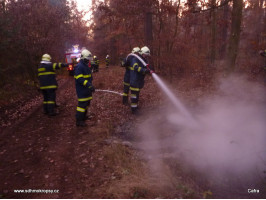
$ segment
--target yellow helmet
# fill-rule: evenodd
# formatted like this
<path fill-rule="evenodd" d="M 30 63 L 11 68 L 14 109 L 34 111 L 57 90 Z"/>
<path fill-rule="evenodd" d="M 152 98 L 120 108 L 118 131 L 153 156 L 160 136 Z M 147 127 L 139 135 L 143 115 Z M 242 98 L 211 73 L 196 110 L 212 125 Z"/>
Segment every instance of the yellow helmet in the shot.
<path fill-rule="evenodd" d="M 138 47 L 134 47 L 132 51 L 132 53 L 139 53 L 140 52 L 140 48 Z"/>
<path fill-rule="evenodd" d="M 91 52 L 86 49 L 84 49 L 83 51 L 82 49 L 81 55 L 81 59 L 85 59 L 89 60 L 93 57 L 92 56 Z"/>
<path fill-rule="evenodd" d="M 143 46 L 145 47 L 142 47 L 140 53 L 141 55 L 145 55 L 150 56 L 150 50 L 147 46 Z"/>
<path fill-rule="evenodd" d="M 51 61 L 51 56 L 48 54 L 44 54 L 42 57 L 42 61 Z"/>

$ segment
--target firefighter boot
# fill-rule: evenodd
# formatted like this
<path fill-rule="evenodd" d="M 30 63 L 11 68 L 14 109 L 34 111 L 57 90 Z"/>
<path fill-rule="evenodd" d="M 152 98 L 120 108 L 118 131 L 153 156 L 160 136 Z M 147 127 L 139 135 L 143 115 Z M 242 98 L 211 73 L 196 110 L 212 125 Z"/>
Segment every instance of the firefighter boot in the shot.
<path fill-rule="evenodd" d="M 128 105 L 128 96 L 123 96 L 122 103 L 123 101 L 123 105 Z"/>
<path fill-rule="evenodd" d="M 76 121 L 76 126 L 79 127 L 86 127 L 86 123 L 83 121 Z"/>
<path fill-rule="evenodd" d="M 88 113 L 86 109 L 83 119 L 83 121 L 85 121 L 90 119 L 88 115 L 86 114 Z"/>
<path fill-rule="evenodd" d="M 49 115 L 48 114 L 47 104 L 44 104 L 43 107 L 43 112 L 45 115 Z"/>
<path fill-rule="evenodd" d="M 81 112 L 77 111 L 76 114 L 76 124 L 77 128 L 78 126 L 82 127 L 86 126 L 85 119 L 84 121 L 85 113 L 86 112 Z"/>
<path fill-rule="evenodd" d="M 138 108 L 139 107 L 132 107 L 131 110 L 133 115 L 139 115 L 140 114 Z"/>
<path fill-rule="evenodd" d="M 48 111 L 48 116 L 51 117 L 58 115 L 59 113 L 55 111 L 54 105 L 50 105 L 52 106 L 47 108 L 49 108 Z"/>
<path fill-rule="evenodd" d="M 47 116 L 51 117 L 55 116 L 59 113 L 53 112 L 47 114 L 49 115 Z"/>

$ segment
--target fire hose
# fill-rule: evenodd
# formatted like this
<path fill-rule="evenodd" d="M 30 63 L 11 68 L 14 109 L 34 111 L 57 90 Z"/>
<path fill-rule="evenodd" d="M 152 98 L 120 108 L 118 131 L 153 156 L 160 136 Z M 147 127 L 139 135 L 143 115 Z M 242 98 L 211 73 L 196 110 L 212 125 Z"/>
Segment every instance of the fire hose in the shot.
<path fill-rule="evenodd" d="M 123 94 L 115 91 L 107 90 L 97 89 L 94 91 L 99 92 L 106 92 L 116 94 L 122 96 L 123 96 Z M 149 65 L 146 65 L 148 69 L 149 69 L 151 74 L 156 73 L 154 71 L 150 69 Z"/>
<path fill-rule="evenodd" d="M 115 91 L 105 90 L 97 89 L 94 91 L 99 92 L 106 92 L 116 94 L 122 96 L 122 93 L 120 93 Z"/>

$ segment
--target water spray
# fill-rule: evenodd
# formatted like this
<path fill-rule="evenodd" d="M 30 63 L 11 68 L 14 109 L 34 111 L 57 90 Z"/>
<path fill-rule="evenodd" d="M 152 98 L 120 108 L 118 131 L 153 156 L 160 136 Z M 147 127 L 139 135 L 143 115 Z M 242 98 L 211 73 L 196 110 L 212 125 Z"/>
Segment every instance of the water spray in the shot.
<path fill-rule="evenodd" d="M 104 92 L 116 94 L 122 96 L 122 93 L 116 92 L 117 91 L 105 90 L 97 89 L 94 91 L 99 92 Z"/>
<path fill-rule="evenodd" d="M 186 117 L 195 123 L 197 122 L 195 120 L 190 113 L 181 102 L 166 85 L 154 71 L 150 70 L 153 78 L 159 86 L 161 89 L 166 95 L 177 109 Z M 149 66 L 146 67 L 149 69 Z"/>

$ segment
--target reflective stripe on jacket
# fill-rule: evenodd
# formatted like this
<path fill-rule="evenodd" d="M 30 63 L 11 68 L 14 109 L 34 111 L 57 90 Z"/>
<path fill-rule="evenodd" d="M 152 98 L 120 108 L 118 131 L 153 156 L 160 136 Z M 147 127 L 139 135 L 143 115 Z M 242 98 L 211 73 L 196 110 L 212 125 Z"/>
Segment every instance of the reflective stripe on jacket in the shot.
<path fill-rule="evenodd" d="M 76 90 L 79 102 L 80 101 L 87 101 L 92 99 L 92 94 L 90 89 L 92 86 L 92 79 L 93 81 L 91 70 L 87 64 L 82 60 L 81 60 L 76 67 L 74 71 L 74 76 L 75 80 Z"/>
<path fill-rule="evenodd" d="M 124 76 L 124 85 L 129 86 L 130 84 L 130 69 L 131 59 L 134 57 L 130 54 L 124 59 L 125 61 L 124 66 L 126 69 Z"/>
<path fill-rule="evenodd" d="M 96 59 L 95 61 L 95 65 L 99 65 L 99 59 Z"/>
<path fill-rule="evenodd" d="M 130 89 L 135 91 L 139 91 L 139 89 L 143 88 L 144 84 L 144 80 L 145 76 L 146 67 L 138 58 L 134 57 L 133 57 L 130 62 Z M 146 62 L 144 58 L 142 56 L 141 58 Z"/>
<path fill-rule="evenodd" d="M 40 83 L 40 89 L 56 89 L 58 86 L 56 79 L 56 75 L 55 70 L 62 68 L 60 67 L 65 67 L 65 64 L 59 63 L 53 63 L 46 61 L 41 61 L 41 62 L 38 68 L 38 75 Z"/>

